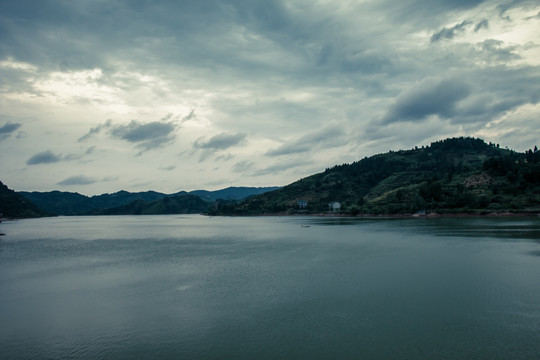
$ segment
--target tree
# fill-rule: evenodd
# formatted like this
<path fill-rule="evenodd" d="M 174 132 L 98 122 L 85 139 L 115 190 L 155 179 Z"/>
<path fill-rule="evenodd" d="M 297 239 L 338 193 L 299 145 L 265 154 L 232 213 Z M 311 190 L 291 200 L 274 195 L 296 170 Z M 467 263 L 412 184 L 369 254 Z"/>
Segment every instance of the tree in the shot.
<path fill-rule="evenodd" d="M 441 200 L 442 194 L 442 185 L 440 181 L 429 181 L 431 182 L 426 182 L 421 185 L 419 189 L 419 193 L 421 197 L 427 201 L 437 201 Z"/>

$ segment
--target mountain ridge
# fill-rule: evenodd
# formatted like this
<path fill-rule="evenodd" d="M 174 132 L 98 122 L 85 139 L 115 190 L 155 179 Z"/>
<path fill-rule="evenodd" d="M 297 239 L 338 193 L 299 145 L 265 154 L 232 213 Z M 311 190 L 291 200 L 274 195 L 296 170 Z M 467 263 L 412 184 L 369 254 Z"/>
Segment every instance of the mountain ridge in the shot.
<path fill-rule="evenodd" d="M 169 196 L 149 202 L 141 200 L 136 200 L 125 205 L 117 207 L 105 209 L 96 209 L 82 215 L 148 215 L 171 214 L 199 214 L 204 212 L 209 208 L 209 203 L 203 200 L 199 196 L 188 193 L 182 193 Z"/>
<path fill-rule="evenodd" d="M 53 215 L 41 209 L 29 200 L 14 191 L 15 190 L 10 189 L 0 181 L 0 219 L 5 218 L 29 218 L 51 216 Z"/>
<path fill-rule="evenodd" d="M 24 197 L 49 213 L 59 215 L 82 215 L 108 213 L 106 210 L 122 207 L 128 212 L 133 211 L 142 211 L 142 203 L 152 203 L 170 197 L 174 197 L 189 194 L 200 197 L 205 203 L 210 203 L 219 199 L 230 200 L 239 200 L 252 195 L 274 190 L 280 187 L 229 187 L 222 189 L 213 191 L 203 190 L 197 190 L 189 192 L 183 191 L 171 194 L 160 193 L 152 190 L 140 192 L 130 192 L 123 190 L 113 193 L 107 193 L 91 196 L 87 196 L 74 192 L 64 192 L 56 190 L 47 192 L 35 192 L 21 191 L 17 193 Z M 130 211 L 126 206 L 135 202 L 139 203 L 133 206 L 139 210 L 131 209 Z M 177 211 L 183 212 L 182 208 Z M 196 207 L 200 210 L 201 206 Z"/>
<path fill-rule="evenodd" d="M 540 153 L 536 148 L 520 153 L 471 137 L 459 137 L 437 141 L 425 146 L 379 154 L 348 164 L 337 165 L 324 171 L 301 179 L 275 191 L 253 197 L 245 201 L 233 204 L 221 204 L 208 213 L 215 215 L 237 215 L 335 213 L 347 215 L 370 214 L 374 215 L 409 214 L 430 212 L 447 213 L 531 212 L 540 214 Z"/>
<path fill-rule="evenodd" d="M 215 191 L 197 190 L 188 193 L 183 191 L 175 194 L 165 194 L 153 191 L 130 193 L 126 191 L 89 197 L 76 193 L 54 191 L 45 193 L 33 192 L 22 192 L 18 193 L 48 212 L 66 215 L 102 214 L 144 214 L 205 212 L 210 215 L 316 214 L 329 212 L 352 216 L 362 214 L 408 214 L 432 212 L 443 213 L 504 213 L 511 212 L 540 214 L 540 151 L 536 148 L 520 153 L 473 137 L 459 137 L 436 141 L 426 146 L 378 154 L 350 163 L 336 165 L 321 172 L 298 180 L 286 186 L 261 188 L 231 187 Z"/>

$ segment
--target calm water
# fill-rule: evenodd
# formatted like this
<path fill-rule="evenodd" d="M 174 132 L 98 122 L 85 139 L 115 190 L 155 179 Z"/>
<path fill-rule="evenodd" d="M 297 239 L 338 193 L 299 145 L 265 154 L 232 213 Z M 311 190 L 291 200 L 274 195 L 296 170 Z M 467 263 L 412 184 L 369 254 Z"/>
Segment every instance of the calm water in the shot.
<path fill-rule="evenodd" d="M 540 218 L 474 219 L 393 219 L 381 220 L 295 217 L 215 218 L 198 216 L 70 217 L 3 222 L 0 228 L 0 274 L 0 359 L 395 359 L 540 359 Z"/>

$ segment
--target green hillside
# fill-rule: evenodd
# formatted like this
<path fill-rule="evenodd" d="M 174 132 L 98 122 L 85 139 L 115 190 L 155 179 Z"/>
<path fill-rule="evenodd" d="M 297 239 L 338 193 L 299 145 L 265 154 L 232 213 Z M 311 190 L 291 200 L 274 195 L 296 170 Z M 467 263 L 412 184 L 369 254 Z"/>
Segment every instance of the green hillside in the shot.
<path fill-rule="evenodd" d="M 201 199 L 197 196 L 192 194 L 185 193 L 174 196 L 170 196 L 150 202 L 146 202 L 142 200 L 136 200 L 126 205 L 114 208 L 90 211 L 87 215 L 145 215 L 168 214 L 189 214 L 205 212 L 208 208 L 209 204 Z"/>
<path fill-rule="evenodd" d="M 39 208 L 33 203 L 9 188 L 0 181 L 0 217 L 13 218 L 32 218 L 37 217 L 50 216 L 50 214 Z"/>
<path fill-rule="evenodd" d="M 329 211 L 329 202 L 339 202 L 341 206 L 338 212 L 349 215 L 366 214 L 411 214 L 421 211 L 447 213 L 523 212 L 540 213 L 540 153 L 536 149 L 521 153 L 502 148 L 494 144 L 487 144 L 481 139 L 461 137 L 434 142 L 429 146 L 380 154 L 349 164 L 338 165 L 325 171 L 299 180 L 281 189 L 250 198 L 241 203 L 221 203 L 210 213 L 228 215 L 247 215 L 281 213 L 320 213 Z M 308 202 L 306 208 L 300 208 L 298 201 Z"/>
<path fill-rule="evenodd" d="M 77 215 L 84 214 L 97 209 L 107 209 L 122 206 L 138 200 L 148 202 L 164 198 L 166 194 L 151 191 L 131 193 L 126 191 L 120 191 L 115 193 L 98 195 L 90 197 L 74 192 L 63 192 L 59 191 L 41 192 L 26 192 L 22 191 L 18 193 L 39 206 L 41 208 L 51 213 L 59 215 Z"/>
<path fill-rule="evenodd" d="M 205 201 L 212 202 L 220 199 L 223 200 L 240 200 L 254 195 L 258 195 L 267 192 L 279 189 L 279 187 L 230 187 L 215 191 L 199 190 L 191 191 L 188 193 L 198 196 Z"/>

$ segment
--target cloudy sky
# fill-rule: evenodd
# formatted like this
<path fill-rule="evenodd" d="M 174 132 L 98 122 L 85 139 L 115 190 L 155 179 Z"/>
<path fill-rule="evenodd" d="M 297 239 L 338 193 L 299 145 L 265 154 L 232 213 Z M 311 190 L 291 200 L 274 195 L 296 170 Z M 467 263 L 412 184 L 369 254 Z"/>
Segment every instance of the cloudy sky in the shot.
<path fill-rule="evenodd" d="M 231 186 L 282 186 L 328 167 L 390 150 L 408 149 L 447 137 L 474 136 L 520 151 L 540 144 L 540 5 L 537 0 L 392 0 L 352 1 L 280 0 L 84 1 L 58 0 L 54 1 L 0 0 L 0 180 L 15 190 L 48 191 L 56 189 L 91 195 L 122 190 L 174 192 L 182 190 L 215 189 Z"/>

